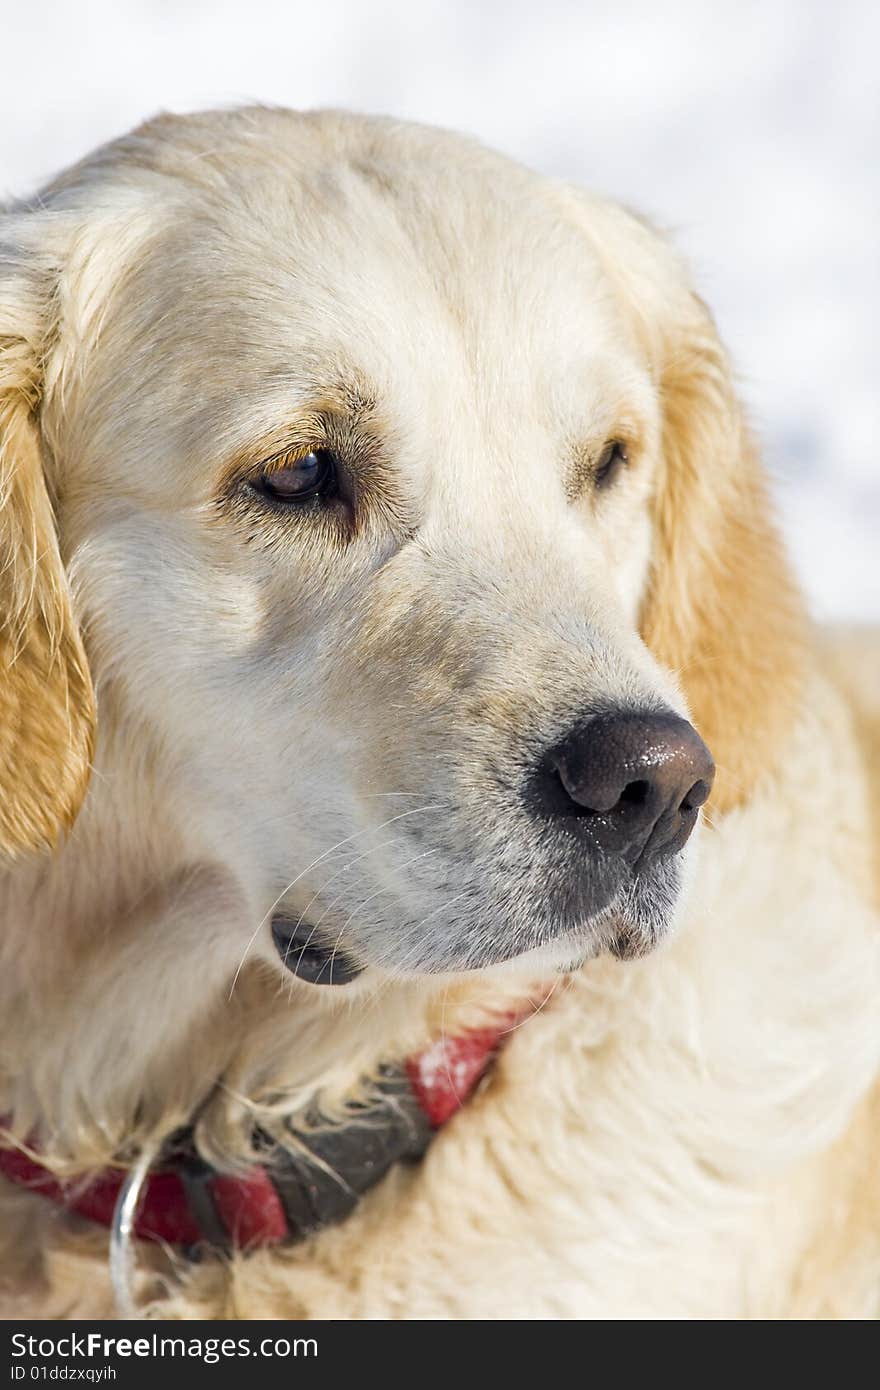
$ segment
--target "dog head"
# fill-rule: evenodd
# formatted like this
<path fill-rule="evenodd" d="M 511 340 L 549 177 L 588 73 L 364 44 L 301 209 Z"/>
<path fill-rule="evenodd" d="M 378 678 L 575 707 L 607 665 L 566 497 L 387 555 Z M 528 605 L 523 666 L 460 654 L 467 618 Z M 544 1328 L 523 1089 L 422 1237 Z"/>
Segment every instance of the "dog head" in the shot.
<path fill-rule="evenodd" d="M 254 952 L 302 971 L 333 954 L 342 979 L 363 967 L 427 974 L 488 966 L 534 950 L 563 965 L 609 946 L 626 954 L 648 949 L 669 927 L 690 851 L 689 836 L 718 766 L 717 808 L 735 805 L 771 761 L 793 662 L 789 585 L 712 320 L 663 241 L 629 213 L 548 182 L 460 138 L 378 120 L 247 111 L 156 121 L 97 154 L 46 190 L 37 207 L 10 211 L 0 231 L 0 592 L 2 596 L 0 829 L 7 854 L 47 841 L 71 822 L 88 780 L 96 686 L 107 744 L 150 742 L 153 778 L 181 815 L 193 857 L 226 863 L 263 925 Z"/>

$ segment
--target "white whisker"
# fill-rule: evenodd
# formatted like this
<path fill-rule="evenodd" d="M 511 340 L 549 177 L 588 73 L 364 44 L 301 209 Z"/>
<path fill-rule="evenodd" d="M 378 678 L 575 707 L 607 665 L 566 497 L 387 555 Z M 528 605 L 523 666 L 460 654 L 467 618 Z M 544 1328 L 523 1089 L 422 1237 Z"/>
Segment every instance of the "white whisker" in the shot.
<path fill-rule="evenodd" d="M 257 925 L 247 943 L 244 952 L 231 982 L 228 999 L 231 999 L 238 979 L 248 954 L 260 931 L 283 898 L 304 876 L 343 846 L 368 833 L 377 833 L 390 825 L 410 816 L 443 808 L 440 803 L 430 803 L 425 806 L 408 810 L 390 818 L 376 827 L 367 827 L 344 838 L 317 857 L 308 865 L 281 891 Z"/>

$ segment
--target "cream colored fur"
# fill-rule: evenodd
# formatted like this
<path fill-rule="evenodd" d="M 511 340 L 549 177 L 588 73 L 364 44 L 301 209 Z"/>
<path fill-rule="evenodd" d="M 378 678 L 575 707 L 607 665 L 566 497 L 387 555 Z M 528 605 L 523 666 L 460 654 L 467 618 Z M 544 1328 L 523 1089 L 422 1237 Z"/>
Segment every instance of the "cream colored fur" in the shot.
<path fill-rule="evenodd" d="M 880 1310 L 878 931 L 875 659 L 864 634 L 826 646 L 805 629 L 715 329 L 672 251 L 629 213 L 546 182 L 451 135 L 353 117 L 252 111 L 160 120 L 95 155 L 0 221 L 0 518 L 3 624 L 0 850 L 0 1112 L 11 1116 L 9 1143 L 36 1138 L 57 1170 L 74 1174 L 127 1158 L 197 1115 L 201 1150 L 220 1165 L 246 1162 L 252 1119 L 272 1131 L 317 1096 L 332 1115 L 376 1067 L 530 996 L 547 1002 L 510 1037 L 487 1085 L 439 1136 L 419 1168 L 393 1173 L 343 1225 L 299 1246 L 187 1265 L 142 1248 L 139 1298 L 154 1317 L 873 1318 Z M 719 760 L 717 795 L 683 859 L 683 889 L 656 951 L 625 964 L 604 955 L 601 923 L 555 940 L 527 934 L 562 863 L 497 785 L 591 699 L 660 700 L 694 718 Z M 5 1316 L 112 1317 L 105 1233 L 0 1183 L 0 1308 Z M 354 422 L 365 503 L 354 534 L 283 529 L 236 482 L 284 447 L 305 447 L 321 413 Z M 311 920 L 316 907 L 368 969 L 345 990 L 318 990 L 281 972 L 267 926 L 278 898 Z M 584 481 L 601 441 L 622 432 L 630 444 L 630 468 L 601 500 Z M 88 794 L 68 835 L 89 770 L 95 686 L 98 736 Z"/>

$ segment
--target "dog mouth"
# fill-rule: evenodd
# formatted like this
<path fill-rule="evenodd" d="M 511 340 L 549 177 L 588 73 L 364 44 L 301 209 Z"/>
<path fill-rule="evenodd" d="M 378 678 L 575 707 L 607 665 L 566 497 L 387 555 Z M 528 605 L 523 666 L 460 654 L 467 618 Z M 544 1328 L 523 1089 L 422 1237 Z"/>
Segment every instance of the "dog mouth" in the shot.
<path fill-rule="evenodd" d="M 414 951 L 412 933 L 404 922 L 399 933 L 384 941 L 379 961 L 372 958 L 369 938 L 366 943 L 367 959 L 341 946 L 342 932 L 313 923 L 289 910 L 275 913 L 270 928 L 280 963 L 297 979 L 316 986 L 343 987 L 351 984 L 371 965 L 400 974 L 423 976 L 487 970 L 543 949 L 549 965 L 566 973 L 605 952 L 625 962 L 649 955 L 666 936 L 674 921 L 681 883 L 680 868 L 673 855 L 649 873 L 635 875 L 621 883 L 592 884 L 586 901 L 567 884 L 564 894 L 546 895 L 526 926 L 521 919 L 478 943 L 464 924 L 433 943 L 428 936 L 416 943 L 422 950 Z"/>
<path fill-rule="evenodd" d="M 364 969 L 335 944 L 328 944 L 317 938 L 313 924 L 298 919 L 294 921 L 277 914 L 272 921 L 272 937 L 282 963 L 296 977 L 308 983 L 324 986 L 342 986 L 350 984 Z"/>

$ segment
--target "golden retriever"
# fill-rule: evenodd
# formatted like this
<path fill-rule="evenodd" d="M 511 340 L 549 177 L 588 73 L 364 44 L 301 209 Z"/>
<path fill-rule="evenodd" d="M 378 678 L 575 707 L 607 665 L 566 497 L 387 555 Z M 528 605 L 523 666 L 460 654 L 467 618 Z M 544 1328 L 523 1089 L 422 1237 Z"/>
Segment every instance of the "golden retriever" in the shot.
<path fill-rule="evenodd" d="M 301 1241 L 204 1257 L 123 1241 L 135 1306 L 156 1317 L 733 1318 L 874 1316 L 880 1309 L 878 930 L 876 828 L 877 657 L 860 637 L 827 648 L 806 623 L 713 322 L 669 244 L 629 211 L 532 173 L 462 137 L 388 120 L 259 109 L 159 118 L 93 154 L 0 220 L 0 1098 L 7 1145 L 67 1179 L 159 1160 L 170 1134 L 192 1125 L 199 1156 L 221 1173 L 259 1162 L 254 1140 L 283 1146 L 294 1118 L 340 1126 L 385 1066 L 528 1005 L 480 1087 L 416 1163 L 396 1164 L 344 1219 Z M 0 1248 L 5 1316 L 113 1316 L 106 1230 L 17 1183 L 1 1182 Z"/>

